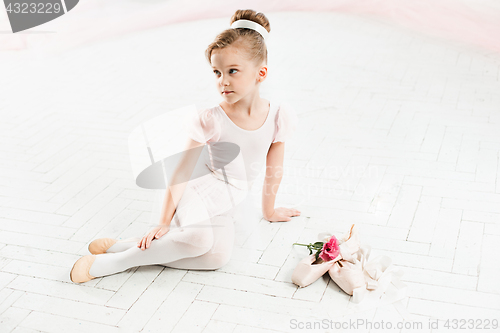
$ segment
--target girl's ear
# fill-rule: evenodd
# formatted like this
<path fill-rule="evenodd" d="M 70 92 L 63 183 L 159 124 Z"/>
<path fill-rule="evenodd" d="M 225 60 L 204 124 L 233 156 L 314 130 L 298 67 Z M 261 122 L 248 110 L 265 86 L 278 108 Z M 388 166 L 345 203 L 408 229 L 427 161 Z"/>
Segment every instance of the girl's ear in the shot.
<path fill-rule="evenodd" d="M 267 77 L 267 66 L 262 66 L 259 70 L 258 77 L 258 81 L 261 82 Z"/>

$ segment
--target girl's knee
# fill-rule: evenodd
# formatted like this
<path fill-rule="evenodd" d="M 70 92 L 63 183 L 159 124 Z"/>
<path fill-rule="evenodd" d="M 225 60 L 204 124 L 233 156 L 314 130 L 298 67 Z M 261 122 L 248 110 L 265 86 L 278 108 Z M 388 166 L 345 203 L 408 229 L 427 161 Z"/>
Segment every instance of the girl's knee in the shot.
<path fill-rule="evenodd" d="M 211 228 L 192 226 L 194 227 L 186 227 L 179 231 L 174 240 L 177 242 L 180 242 L 188 244 L 192 246 L 194 253 L 191 255 L 201 255 L 206 253 L 212 249 L 214 242 L 214 237 Z"/>
<path fill-rule="evenodd" d="M 231 252 L 229 251 L 227 252 L 217 253 L 213 253 L 209 255 L 209 258 L 207 258 L 209 262 L 209 266 L 214 270 L 221 268 L 227 264 L 228 264 L 231 258 Z"/>

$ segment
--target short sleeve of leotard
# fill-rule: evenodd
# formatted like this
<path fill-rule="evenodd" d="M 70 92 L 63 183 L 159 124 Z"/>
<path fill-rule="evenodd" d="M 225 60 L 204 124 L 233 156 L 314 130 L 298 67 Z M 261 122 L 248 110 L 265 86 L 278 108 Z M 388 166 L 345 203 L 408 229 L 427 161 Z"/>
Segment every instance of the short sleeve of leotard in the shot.
<path fill-rule="evenodd" d="M 212 142 L 216 142 L 220 139 L 221 127 L 219 119 L 215 115 L 213 109 L 206 109 L 198 110 L 189 114 L 185 117 L 184 124 L 184 128 L 188 136 L 192 139 L 198 142 L 205 143 Z"/>
<path fill-rule="evenodd" d="M 275 135 L 272 142 L 284 142 L 290 139 L 297 128 L 298 118 L 293 108 L 290 104 L 286 103 L 281 103 L 276 115 L 275 124 Z"/>

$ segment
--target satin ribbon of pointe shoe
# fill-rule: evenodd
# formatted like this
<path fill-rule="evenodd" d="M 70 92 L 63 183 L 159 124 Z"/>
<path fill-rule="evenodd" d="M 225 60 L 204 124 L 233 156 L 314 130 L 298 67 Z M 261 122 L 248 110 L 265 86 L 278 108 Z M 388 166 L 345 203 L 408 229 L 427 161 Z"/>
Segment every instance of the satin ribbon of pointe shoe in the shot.
<path fill-rule="evenodd" d="M 371 297 L 379 299 L 384 298 L 385 303 L 391 303 L 399 300 L 405 297 L 406 293 L 406 285 L 400 281 L 403 274 L 403 271 L 392 265 L 392 261 L 389 257 L 385 256 L 370 257 L 371 249 L 369 246 L 361 246 L 358 255 L 358 259 L 361 263 L 366 282 L 366 286 L 357 288 L 353 290 L 353 294 L 352 303 L 360 303 L 369 293 Z"/>
<path fill-rule="evenodd" d="M 336 258 L 322 263 L 318 265 L 312 265 L 315 260 L 315 255 L 311 255 L 301 260 L 292 273 L 292 282 L 302 287 L 309 285 L 315 281 L 326 272 L 337 262 L 341 260 L 348 261 L 354 264 L 356 259 L 355 256 L 359 249 L 359 240 L 357 232 L 353 224 L 345 237 L 339 239 L 339 253 Z M 332 235 L 324 232 L 319 234 L 319 239 L 325 239 L 324 242 L 328 242 Z M 323 237 L 328 234 L 328 239 Z"/>
<path fill-rule="evenodd" d="M 359 240 L 357 237 L 357 230 L 354 230 L 355 226 L 353 225 L 347 233 L 342 237 L 338 239 L 339 243 L 339 254 L 336 258 L 332 260 L 332 264 L 333 263 L 340 260 L 344 260 L 354 264 L 356 263 L 356 259 L 357 253 L 360 248 Z M 318 238 L 323 240 L 324 242 L 328 242 L 332 236 L 332 234 L 325 232 L 321 232 L 323 233 L 318 234 Z M 349 237 L 353 234 L 353 238 Z"/>
<path fill-rule="evenodd" d="M 339 254 L 336 258 L 331 261 L 334 262 L 342 260 L 350 262 L 353 264 L 357 263 L 356 262 L 356 256 L 355 258 L 356 252 L 355 245 L 352 244 L 348 242 L 344 242 L 340 244 L 339 245 Z"/>

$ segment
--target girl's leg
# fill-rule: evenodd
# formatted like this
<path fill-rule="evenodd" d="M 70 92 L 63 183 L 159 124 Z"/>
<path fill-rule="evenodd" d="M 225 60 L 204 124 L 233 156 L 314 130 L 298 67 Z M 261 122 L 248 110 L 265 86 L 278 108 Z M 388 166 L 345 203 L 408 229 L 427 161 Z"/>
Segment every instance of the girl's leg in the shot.
<path fill-rule="evenodd" d="M 197 197 L 191 197 L 191 201 L 198 206 L 194 206 L 191 204 L 187 207 L 184 205 L 179 207 L 174 214 L 170 226 L 171 228 L 169 232 L 175 229 L 180 228 L 179 214 L 181 210 L 185 213 L 181 213 L 184 219 L 188 219 L 192 221 L 201 221 L 210 218 L 203 206 L 203 202 Z M 137 243 L 143 238 L 141 237 L 134 237 L 118 241 L 107 250 L 106 253 L 115 253 L 122 252 L 134 247 L 137 247 Z M 189 209 L 189 212 L 184 212 L 188 209 Z"/>
<path fill-rule="evenodd" d="M 122 245 L 131 247 L 121 252 L 111 252 L 97 255 L 90 269 L 89 274 L 95 277 L 108 275 L 120 272 L 135 266 L 150 265 L 156 264 L 178 268 L 193 269 L 216 269 L 228 262 L 231 255 L 234 242 L 234 220 L 231 214 L 217 215 L 211 218 L 199 194 L 191 188 L 187 187 L 172 220 L 172 226 L 178 226 L 169 230 L 169 232 L 160 238 L 152 241 L 150 247 L 144 251 L 137 247 L 136 243 L 120 244 L 117 248 L 113 248 L 111 251 L 123 249 Z M 218 180 L 212 180 L 217 184 Z"/>
<path fill-rule="evenodd" d="M 121 240 L 118 241 L 107 250 L 106 253 L 113 253 L 122 252 L 137 245 L 137 243 L 143 238 L 139 237 L 135 237 L 137 238 L 132 238 Z"/>
<path fill-rule="evenodd" d="M 183 228 L 176 228 L 172 229 L 166 234 L 160 238 L 152 241 L 149 248 L 142 250 L 136 246 L 134 246 L 122 252 L 100 254 L 96 255 L 95 260 L 90 269 L 89 274 L 93 276 L 98 277 L 117 273 L 136 266 L 159 264 L 166 263 L 189 257 L 195 257 L 206 253 L 214 246 L 214 241 L 213 228 L 218 228 L 215 226 L 212 228 L 210 218 L 202 223 Z"/>
<path fill-rule="evenodd" d="M 160 264 L 167 267 L 183 269 L 212 270 L 220 268 L 226 264 L 227 264 L 231 257 L 234 244 L 234 221 L 232 217 L 225 215 L 219 215 L 214 217 L 214 223 L 213 231 L 214 239 L 213 247 L 207 252 L 199 256 L 182 258 L 176 261 Z"/>

